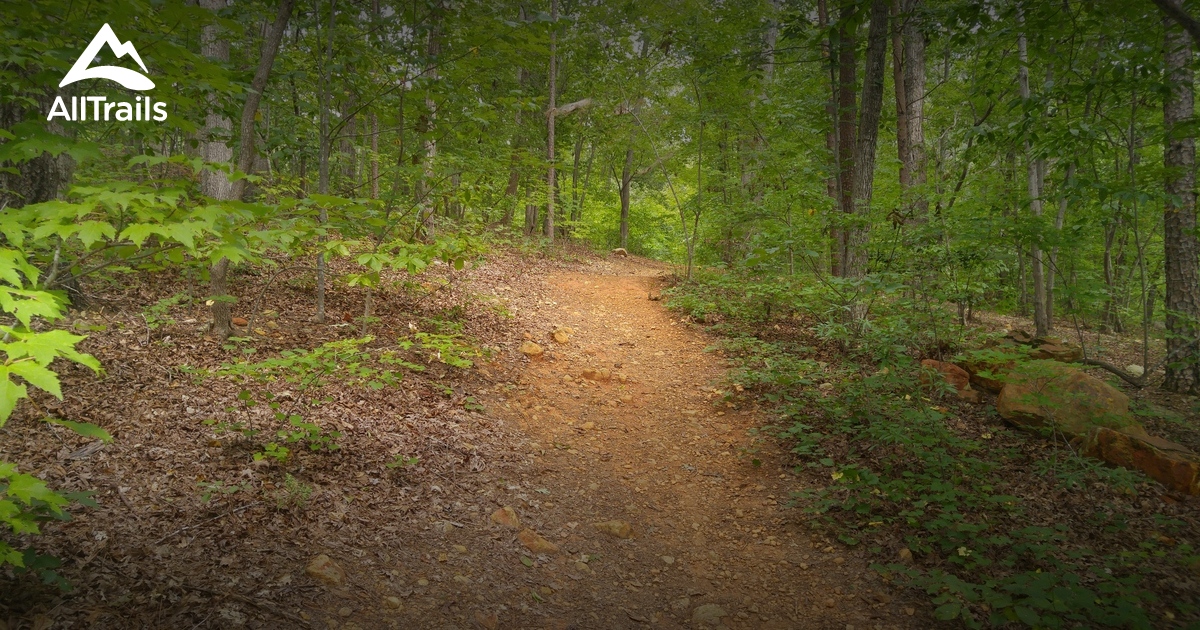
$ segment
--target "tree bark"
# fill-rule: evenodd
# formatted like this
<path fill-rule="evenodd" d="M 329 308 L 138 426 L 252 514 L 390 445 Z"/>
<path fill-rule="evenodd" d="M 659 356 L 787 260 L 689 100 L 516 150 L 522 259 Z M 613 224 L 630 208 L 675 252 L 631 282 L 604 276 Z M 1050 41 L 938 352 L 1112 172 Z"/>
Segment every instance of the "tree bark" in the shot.
<path fill-rule="evenodd" d="M 620 247 L 624 249 L 628 247 L 630 200 L 630 191 L 633 174 L 633 159 L 634 153 L 632 143 L 627 148 L 620 184 L 620 199 L 621 203 L 620 222 Z"/>
<path fill-rule="evenodd" d="M 896 0 L 896 12 L 901 23 L 894 28 L 893 44 L 894 78 L 897 106 L 897 149 L 900 162 L 900 181 L 906 217 L 923 222 L 928 210 L 928 203 L 921 191 L 926 181 L 923 115 L 925 95 L 925 40 L 916 15 L 922 0 Z"/>
<path fill-rule="evenodd" d="M 822 57 L 826 59 L 829 78 L 829 90 L 825 108 L 829 121 L 829 130 L 826 134 L 826 147 L 833 165 L 826 181 L 826 192 L 836 207 L 840 202 L 839 181 L 841 170 L 837 139 L 839 124 L 839 116 L 837 104 L 839 92 L 838 65 L 834 52 L 832 37 L 827 36 L 821 40 Z M 830 246 L 830 273 L 834 276 L 840 276 L 840 257 L 841 251 L 839 230 L 835 225 L 829 228 Z M 825 0 L 818 0 L 818 28 L 824 32 L 828 27 L 828 15 Z"/>
<path fill-rule="evenodd" d="M 1178 358 L 1167 363 L 1163 389 L 1182 393 L 1200 394 L 1200 294 L 1200 244 L 1197 235 L 1195 139 L 1187 125 L 1194 119 L 1194 73 L 1192 69 L 1192 43 L 1187 35 L 1168 21 L 1164 21 L 1166 29 L 1164 51 L 1169 91 L 1164 100 L 1164 125 L 1166 132 L 1164 155 L 1166 201 L 1164 205 L 1165 309 L 1167 334 L 1166 347 L 1168 355 L 1178 353 Z M 1181 0 L 1168 0 L 1171 6 L 1182 11 Z"/>
<path fill-rule="evenodd" d="M 201 150 L 203 161 L 208 162 L 232 163 L 233 153 L 228 143 L 232 128 L 231 120 L 219 112 L 215 96 L 210 101 L 210 110 L 205 119 L 204 139 Z M 227 295 L 227 276 L 229 260 L 222 257 L 210 269 L 210 284 L 212 325 L 211 332 L 222 342 L 232 334 L 231 307 Z M 200 182 L 202 194 L 218 201 L 234 199 L 234 186 L 223 172 L 206 169 L 201 172 Z M 206 58 L 223 63 L 229 62 L 229 42 L 222 37 L 216 25 L 203 26 L 201 33 L 201 52 Z M 218 12 L 227 6 L 227 0 L 201 0 L 200 4 L 203 8 Z"/>
<path fill-rule="evenodd" d="M 433 201 L 432 186 L 435 175 L 434 170 L 434 163 L 437 153 L 437 143 L 433 134 L 437 113 L 437 105 L 432 96 L 431 91 L 427 91 L 425 102 L 426 112 L 423 128 L 425 135 L 424 145 L 425 153 L 423 161 L 422 182 L 418 190 L 419 197 L 417 201 L 420 211 L 420 232 L 425 239 L 433 238 L 435 230 L 435 205 Z M 441 51 L 441 21 L 444 8 L 442 2 L 438 0 L 433 6 L 431 18 L 432 22 L 427 41 L 427 60 L 426 71 L 431 84 L 440 77 L 436 67 L 436 60 Z"/>
<path fill-rule="evenodd" d="M 1033 299 L 1035 335 L 1040 337 L 1047 335 L 1050 329 L 1049 317 L 1046 309 L 1047 299 L 1042 254 L 1038 238 L 1036 234 L 1030 246 L 1031 254 L 1031 273 L 1033 285 Z M 1039 221 L 1043 213 L 1042 202 L 1042 178 L 1041 173 L 1044 167 L 1041 159 L 1035 157 L 1031 141 L 1026 137 L 1025 146 L 1027 158 L 1027 188 L 1030 201 L 1030 209 L 1035 221 Z M 1028 66 L 1029 62 L 1026 37 L 1023 31 L 1018 34 L 1018 52 L 1020 64 L 1018 72 L 1018 79 L 1021 98 L 1027 102 L 1031 97 Z M 1018 20 L 1023 26 L 1023 16 L 1019 16 Z"/>
<path fill-rule="evenodd" d="M 332 141 L 330 127 L 330 88 L 336 13 L 336 0 L 330 0 L 329 9 L 329 20 L 326 25 L 328 35 L 322 70 L 323 75 L 320 96 L 320 136 L 318 190 L 318 194 L 328 194 L 330 182 L 330 156 L 332 148 Z M 326 318 L 325 308 L 326 274 L 325 256 L 323 251 L 319 251 L 316 260 L 316 311 L 313 317 L 313 322 L 324 323 Z M 327 210 L 322 203 L 319 207 L 319 221 L 323 226 L 328 220 Z M 326 240 L 322 236 L 321 243 Z"/>
<path fill-rule="evenodd" d="M 868 261 L 867 246 L 869 238 L 869 220 L 879 125 L 881 116 L 888 33 L 888 0 L 872 0 L 862 94 L 854 156 L 853 203 L 855 214 L 853 225 L 847 229 L 847 256 L 845 260 L 845 277 L 860 278 L 866 275 Z"/>
<path fill-rule="evenodd" d="M 259 62 L 242 109 L 239 128 L 239 152 L 237 166 L 238 170 L 249 174 L 253 167 L 255 155 L 255 118 L 286 28 L 295 4 L 295 0 L 282 0 L 278 8 L 275 20 L 268 29 L 263 40 Z M 234 183 L 233 199 L 243 199 L 247 188 L 245 178 Z"/>
<path fill-rule="evenodd" d="M 550 58 L 548 79 L 549 87 L 549 105 L 547 117 L 547 130 L 548 134 L 547 147 L 548 170 L 547 179 L 547 210 L 544 220 L 544 237 L 553 244 L 554 239 L 555 199 L 556 195 L 555 132 L 556 122 L 557 54 L 556 50 L 558 9 L 558 0 L 551 0 Z"/>
<path fill-rule="evenodd" d="M 853 215 L 855 211 L 853 187 L 855 169 L 856 119 L 857 75 L 856 43 L 852 23 L 855 6 L 854 2 L 842 0 L 839 17 L 837 50 L 838 76 L 838 121 L 836 138 L 839 169 L 839 207 L 843 215 Z M 834 252 L 835 264 L 839 275 L 845 276 L 848 268 L 848 229 L 839 226 L 834 228 L 835 234 Z M 838 223 L 846 224 L 844 219 Z"/>

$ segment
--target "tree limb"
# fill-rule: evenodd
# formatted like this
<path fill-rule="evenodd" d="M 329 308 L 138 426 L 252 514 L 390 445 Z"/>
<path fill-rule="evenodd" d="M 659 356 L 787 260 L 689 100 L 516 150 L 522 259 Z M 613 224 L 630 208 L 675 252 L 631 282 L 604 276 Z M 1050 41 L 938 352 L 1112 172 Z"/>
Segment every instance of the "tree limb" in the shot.
<path fill-rule="evenodd" d="M 1182 7 L 1182 3 L 1178 3 L 1173 0 L 1151 0 L 1162 12 L 1186 30 L 1192 38 L 1194 44 L 1200 45 L 1200 22 L 1185 11 Z"/>

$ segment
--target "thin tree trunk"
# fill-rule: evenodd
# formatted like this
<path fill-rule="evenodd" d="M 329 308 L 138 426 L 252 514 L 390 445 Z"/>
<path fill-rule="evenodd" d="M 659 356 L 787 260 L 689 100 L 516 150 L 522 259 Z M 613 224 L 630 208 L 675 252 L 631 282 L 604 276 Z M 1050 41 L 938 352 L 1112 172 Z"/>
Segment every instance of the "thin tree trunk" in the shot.
<path fill-rule="evenodd" d="M 620 222 L 620 247 L 627 249 L 628 245 L 630 200 L 630 192 L 631 182 L 633 175 L 633 155 L 632 138 L 631 143 L 628 147 L 626 152 L 624 164 L 620 182 L 620 199 L 621 203 Z"/>
<path fill-rule="evenodd" d="M 847 255 L 845 268 L 847 277 L 860 278 L 866 275 L 868 260 L 867 247 L 869 236 L 869 218 L 873 188 L 878 132 L 882 107 L 884 76 L 886 62 L 888 23 L 888 0 L 872 0 L 861 104 L 854 157 L 853 202 L 855 210 L 855 223 L 847 232 Z"/>
<path fill-rule="evenodd" d="M 1031 272 L 1033 284 L 1033 298 L 1035 335 L 1040 337 L 1047 335 L 1050 329 L 1050 323 L 1046 307 L 1046 288 L 1041 250 L 1036 235 L 1031 244 Z M 1034 157 L 1032 144 L 1027 137 L 1025 144 L 1027 159 L 1027 184 L 1031 211 L 1037 222 L 1042 215 L 1041 182 L 1042 160 Z M 1018 36 L 1018 53 L 1020 62 L 1018 77 L 1021 98 L 1027 101 L 1031 96 L 1029 82 L 1027 42 L 1023 30 Z M 1019 22 L 1023 25 L 1023 17 L 1019 17 Z"/>
<path fill-rule="evenodd" d="M 822 55 L 827 61 L 827 69 L 829 77 L 829 97 L 826 101 L 826 113 L 829 119 L 830 128 L 826 135 L 826 147 L 833 165 L 826 181 L 826 193 L 833 201 L 835 208 L 840 208 L 840 188 L 841 164 L 838 146 L 839 115 L 837 103 L 839 95 L 838 65 L 831 36 L 821 40 Z M 834 224 L 830 229 L 830 273 L 834 276 L 841 276 L 841 241 L 839 228 Z M 828 27 L 828 14 L 825 0 L 818 0 L 818 27 L 824 32 Z"/>
<path fill-rule="evenodd" d="M 1054 319 L 1054 290 L 1056 278 L 1059 274 L 1058 259 L 1058 245 L 1051 246 L 1049 257 L 1050 263 L 1050 273 L 1046 280 L 1046 311 L 1048 321 L 1052 323 Z M 1061 234 L 1068 208 L 1068 200 L 1065 190 L 1060 196 L 1054 227 L 1056 234 Z M 1064 179 L 1064 187 L 1073 180 L 1075 166 L 1072 162 L 1067 167 Z"/>
<path fill-rule="evenodd" d="M 908 136 L 908 100 L 904 78 L 905 70 L 905 46 L 902 23 L 908 19 L 905 15 L 905 0 L 894 0 L 892 15 L 896 25 L 893 29 L 892 43 L 893 79 L 897 120 L 896 124 L 897 156 L 900 163 L 899 172 L 899 182 L 903 201 L 911 186 L 911 165 L 909 161 Z"/>
<path fill-rule="evenodd" d="M 1179 352 L 1178 360 L 1168 362 L 1163 388 L 1181 393 L 1200 394 L 1200 294 L 1200 240 L 1197 235 L 1195 140 L 1190 127 L 1183 127 L 1194 119 L 1194 73 L 1192 69 L 1192 44 L 1187 34 L 1168 21 L 1164 21 L 1166 32 L 1164 50 L 1169 91 L 1164 100 L 1164 126 L 1167 132 L 1164 153 L 1167 201 L 1164 205 L 1165 309 L 1167 331 L 1166 350 L 1169 355 Z M 1182 9 L 1181 0 L 1168 0 L 1174 7 Z"/>
<path fill-rule="evenodd" d="M 573 218 L 574 222 L 582 220 L 582 212 L 586 198 L 590 180 L 590 175 L 594 161 L 596 147 L 596 143 L 593 139 L 589 144 L 589 154 L 585 169 L 583 184 Z"/>
<path fill-rule="evenodd" d="M 330 177 L 330 158 L 332 141 L 330 127 L 330 91 L 336 12 L 336 0 L 330 0 L 329 11 L 329 21 L 325 24 L 328 33 L 322 71 L 323 76 L 320 97 L 320 135 L 318 193 L 327 195 L 329 191 Z M 316 311 L 313 317 L 313 322 L 325 323 L 326 264 L 324 252 L 319 250 L 316 261 Z M 323 226 L 329 221 L 326 207 L 322 203 L 319 207 L 319 221 Z M 321 237 L 321 242 L 325 242 L 325 237 Z"/>
<path fill-rule="evenodd" d="M 437 153 L 437 145 L 434 133 L 437 115 L 437 104 L 430 89 L 425 98 L 426 115 L 423 126 L 425 151 L 418 203 L 420 210 L 420 232 L 425 239 L 433 239 L 435 231 L 435 204 L 433 199 L 432 188 L 435 176 L 434 163 Z M 441 23 L 443 7 L 441 0 L 433 6 L 431 19 L 432 23 L 428 34 L 426 71 L 431 85 L 439 79 L 439 73 L 436 67 L 437 59 L 441 52 Z"/>
<path fill-rule="evenodd" d="M 566 220 L 570 223 L 574 223 L 580 201 L 580 162 L 583 157 L 583 135 L 581 132 L 575 139 L 575 144 L 574 159 L 571 163 L 571 206 L 570 210 L 566 216 Z"/>
<path fill-rule="evenodd" d="M 916 14 L 923 0 L 902 0 L 905 7 L 905 21 L 902 29 L 903 55 L 903 90 L 905 97 L 905 151 L 903 159 L 909 178 L 908 204 L 912 215 L 917 221 L 924 221 L 928 212 L 928 201 L 924 194 L 924 187 L 926 183 L 926 162 L 924 128 L 924 103 L 926 96 L 925 82 L 926 76 L 925 49 L 925 36 Z"/>
<path fill-rule="evenodd" d="M 228 294 L 227 276 L 229 265 L 228 259 L 222 257 L 210 269 L 211 312 L 213 320 L 211 331 L 222 342 L 232 334 L 231 309 Z M 203 161 L 227 163 L 233 161 L 233 153 L 228 143 L 232 128 L 231 120 L 220 113 L 216 101 L 213 97 L 210 101 L 210 110 L 206 117 L 202 153 Z M 221 201 L 234 199 L 234 186 L 223 172 L 206 169 L 200 173 L 201 193 L 215 200 Z M 204 26 L 201 33 L 201 52 L 206 58 L 220 62 L 228 62 L 230 52 L 229 41 L 221 36 L 218 25 Z M 201 7 L 217 12 L 227 6 L 227 0 L 201 0 Z"/>
<path fill-rule="evenodd" d="M 840 9 L 838 33 L 838 105 L 837 148 L 839 167 L 839 205 L 844 218 L 838 223 L 845 224 L 845 217 L 855 213 L 853 187 L 855 168 L 857 79 L 856 43 L 852 26 L 855 3 L 848 0 L 842 0 Z M 846 276 L 849 267 L 848 228 L 837 226 L 835 248 L 839 275 Z"/>
<path fill-rule="evenodd" d="M 549 106 L 547 118 L 547 130 L 548 134 L 547 147 L 548 170 L 547 179 L 547 210 L 544 220 L 544 237 L 553 244 L 554 239 L 555 198 L 556 194 L 555 133 L 556 121 L 557 55 L 556 51 L 557 37 L 558 0 L 551 0 L 551 17 L 549 82 Z"/>

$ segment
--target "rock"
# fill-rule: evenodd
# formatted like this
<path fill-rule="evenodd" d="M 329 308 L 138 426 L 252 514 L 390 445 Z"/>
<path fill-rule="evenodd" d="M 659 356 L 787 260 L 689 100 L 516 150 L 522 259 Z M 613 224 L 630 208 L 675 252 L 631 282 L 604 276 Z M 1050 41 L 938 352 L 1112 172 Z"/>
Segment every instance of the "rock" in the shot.
<path fill-rule="evenodd" d="M 1033 341 L 1033 336 L 1026 332 L 1027 331 L 1017 329 L 1009 331 L 1005 336 L 1006 338 L 1023 345 L 1030 345 Z"/>
<path fill-rule="evenodd" d="M 346 574 L 344 570 L 325 554 L 319 554 L 310 561 L 305 570 L 306 574 L 313 578 L 333 586 L 340 586 L 345 582 Z"/>
<path fill-rule="evenodd" d="M 595 381 L 607 381 L 611 379 L 611 372 L 608 368 L 595 369 L 589 368 L 582 371 L 581 376 L 582 378 Z"/>
<path fill-rule="evenodd" d="M 231 322 L 234 326 L 244 327 L 249 325 L 248 319 L 241 317 L 232 317 Z"/>
<path fill-rule="evenodd" d="M 974 389 L 969 389 L 958 393 L 959 397 L 965 401 L 974 404 L 982 404 L 984 400 L 981 392 Z"/>
<path fill-rule="evenodd" d="M 627 522 L 619 520 L 608 520 L 610 521 L 599 522 L 592 524 L 595 528 L 602 532 L 618 538 L 625 539 L 631 538 L 633 533 L 631 525 Z"/>
<path fill-rule="evenodd" d="M 923 369 L 936 371 L 941 374 L 943 380 L 954 388 L 960 398 L 977 404 L 983 400 L 979 393 L 971 389 L 969 372 L 956 365 L 931 359 L 926 359 L 921 362 Z M 922 383 L 928 385 L 929 381 L 928 371 L 924 371 L 920 377 Z"/>
<path fill-rule="evenodd" d="M 1082 348 L 1075 346 L 1071 346 L 1064 344 L 1051 344 L 1047 343 L 1039 346 L 1030 353 L 1030 357 L 1034 359 L 1044 359 L 1053 360 L 1066 363 L 1076 362 L 1082 360 L 1083 354 Z"/>
<path fill-rule="evenodd" d="M 1200 457 L 1185 447 L 1154 436 L 1138 436 L 1104 427 L 1097 427 L 1084 440 L 1083 453 L 1111 464 L 1141 471 L 1171 490 L 1191 495 L 1200 494 Z"/>
<path fill-rule="evenodd" d="M 1142 365 L 1132 364 L 1125 367 L 1128 373 L 1136 377 L 1140 377 L 1145 374 L 1145 369 Z"/>
<path fill-rule="evenodd" d="M 722 617 L 728 616 L 728 613 L 720 606 L 716 604 L 705 604 L 694 609 L 692 615 L 692 622 L 698 624 L 719 624 Z"/>
<path fill-rule="evenodd" d="M 494 612 L 488 613 L 486 614 L 481 611 L 476 611 L 474 615 L 475 622 L 482 628 L 485 630 L 497 630 L 499 623 L 498 615 Z"/>
<path fill-rule="evenodd" d="M 906 548 L 901 548 L 898 553 L 899 560 L 906 564 L 913 564 L 913 555 L 910 549 Z"/>
<path fill-rule="evenodd" d="M 677 613 L 685 612 L 690 607 L 691 601 L 689 597 L 683 596 L 671 602 L 670 608 Z"/>
<path fill-rule="evenodd" d="M 623 248 L 616 248 L 612 250 L 611 249 L 611 253 L 616 256 L 623 257 L 628 257 L 628 252 Z"/>
<path fill-rule="evenodd" d="M 384 599 L 383 603 L 386 608 L 395 610 L 399 609 L 403 607 L 402 601 L 398 597 L 394 596 L 389 596 Z"/>
<path fill-rule="evenodd" d="M 561 328 L 554 331 L 552 334 L 553 339 L 560 344 L 565 344 L 569 342 L 572 331 L 568 328 Z"/>
<path fill-rule="evenodd" d="M 939 361 L 932 359 L 926 359 L 921 361 L 922 368 L 923 367 L 940 373 L 944 381 L 951 385 L 957 390 L 961 390 L 969 388 L 970 384 L 970 375 L 964 370 L 956 365 Z M 930 380 L 927 372 L 921 375 L 921 383 L 928 385 Z"/>
<path fill-rule="evenodd" d="M 520 521 L 514 509 L 510 506 L 505 506 L 494 511 L 490 516 L 490 520 L 497 525 L 516 530 L 521 528 Z"/>
<path fill-rule="evenodd" d="M 674 564 L 675 560 L 673 556 L 661 556 L 660 558 L 665 564 L 670 565 Z"/>
<path fill-rule="evenodd" d="M 536 554 L 554 554 L 558 552 L 558 546 L 550 542 L 532 530 L 530 529 L 524 529 L 518 534 L 517 538 L 527 549 Z"/>
<path fill-rule="evenodd" d="M 969 381 L 974 387 L 997 395 L 1003 388 L 1005 384 L 1005 375 L 1015 367 L 1016 363 L 1014 359 L 1003 359 L 997 356 L 990 356 L 985 352 L 976 352 L 957 364 L 969 374 Z M 1012 349 L 1012 344 L 1003 344 L 998 347 L 984 349 L 1002 352 L 1006 349 L 1005 345 Z"/>
<path fill-rule="evenodd" d="M 1148 436 L 1142 426 L 1131 418 L 1128 411 L 1129 399 L 1125 394 L 1104 382 L 1081 371 L 1054 361 L 1031 361 L 1011 374 L 997 401 L 997 410 L 1002 417 L 1019 427 L 1056 429 L 1071 437 L 1085 437 L 1095 427 L 1106 427 L 1139 437 Z"/>
<path fill-rule="evenodd" d="M 656 291 L 651 291 L 648 295 L 648 299 L 651 301 L 661 301 L 662 297 L 661 291 L 654 290 Z"/>
<path fill-rule="evenodd" d="M 540 357 L 543 355 L 544 351 L 539 345 L 531 341 L 524 341 L 520 347 L 520 352 L 532 359 Z"/>

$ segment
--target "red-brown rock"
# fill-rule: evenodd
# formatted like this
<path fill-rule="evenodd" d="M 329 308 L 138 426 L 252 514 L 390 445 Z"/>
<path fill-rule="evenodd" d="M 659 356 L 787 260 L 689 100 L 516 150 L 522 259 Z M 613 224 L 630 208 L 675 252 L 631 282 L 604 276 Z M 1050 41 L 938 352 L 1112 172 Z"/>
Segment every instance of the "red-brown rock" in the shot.
<path fill-rule="evenodd" d="M 1085 454 L 1122 467 L 1140 470 L 1169 489 L 1192 495 L 1200 494 L 1200 458 L 1183 446 L 1152 436 L 1135 436 L 1104 427 L 1098 427 L 1087 436 L 1083 450 Z"/>
<path fill-rule="evenodd" d="M 1054 344 L 1046 343 L 1037 347 L 1030 353 L 1030 357 L 1034 359 L 1045 359 L 1068 363 L 1080 361 L 1083 357 L 1083 352 L 1081 347 L 1062 344 Z"/>
<path fill-rule="evenodd" d="M 929 385 L 929 370 L 939 372 L 944 381 L 953 387 L 959 397 L 970 402 L 979 402 L 981 398 L 978 392 L 971 389 L 970 376 L 968 372 L 956 365 L 931 359 L 924 359 L 921 364 L 924 369 L 920 377 L 923 384 Z"/>
<path fill-rule="evenodd" d="M 997 400 L 997 410 L 1003 418 L 1023 428 L 1042 428 L 1058 430 L 1071 437 L 1085 437 L 1096 427 L 1105 427 L 1139 437 L 1147 436 L 1143 427 L 1130 417 L 1128 410 L 1129 399 L 1125 394 L 1104 382 L 1081 371 L 1054 361 L 1041 360 L 1028 362 L 1011 373 Z"/>

